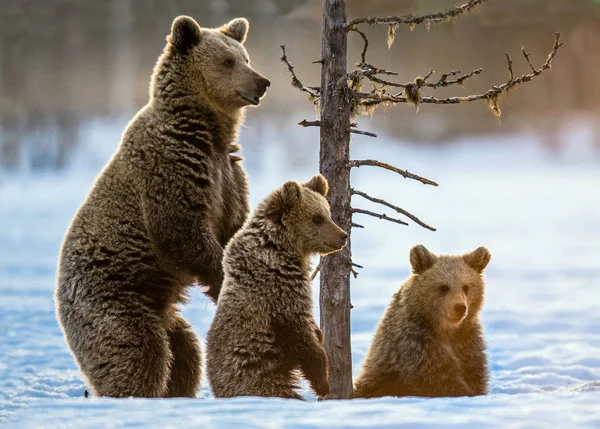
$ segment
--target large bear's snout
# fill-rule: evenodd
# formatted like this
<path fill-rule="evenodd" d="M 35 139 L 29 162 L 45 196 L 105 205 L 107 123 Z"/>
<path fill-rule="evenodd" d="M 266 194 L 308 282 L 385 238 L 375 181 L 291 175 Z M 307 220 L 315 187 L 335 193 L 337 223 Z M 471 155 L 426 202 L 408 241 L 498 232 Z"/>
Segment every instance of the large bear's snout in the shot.
<path fill-rule="evenodd" d="M 265 94 L 267 90 L 271 83 L 269 79 L 266 78 L 261 76 L 258 80 L 257 85 L 259 92 L 261 96 Z"/>
<path fill-rule="evenodd" d="M 338 227 L 338 233 L 336 239 L 334 239 L 333 243 L 335 243 L 334 246 L 336 249 L 340 249 L 344 247 L 347 243 L 347 240 L 349 236 L 349 234 L 342 230 Z"/>

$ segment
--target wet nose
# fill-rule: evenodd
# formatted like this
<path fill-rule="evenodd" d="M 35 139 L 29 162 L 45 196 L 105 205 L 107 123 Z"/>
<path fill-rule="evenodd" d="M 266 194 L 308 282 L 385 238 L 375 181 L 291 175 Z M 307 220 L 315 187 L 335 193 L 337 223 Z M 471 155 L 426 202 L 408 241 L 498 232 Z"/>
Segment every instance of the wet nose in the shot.
<path fill-rule="evenodd" d="M 259 89 L 263 92 L 265 92 L 270 85 L 271 83 L 267 78 L 261 77 L 258 82 L 258 85 Z"/>
<path fill-rule="evenodd" d="M 348 237 L 349 235 L 345 231 L 341 231 L 340 234 L 340 236 L 341 240 L 345 241 Z"/>
<path fill-rule="evenodd" d="M 457 303 L 454 307 L 455 311 L 458 316 L 464 316 L 464 315 L 466 312 L 467 308 L 465 304 L 461 303 Z"/>

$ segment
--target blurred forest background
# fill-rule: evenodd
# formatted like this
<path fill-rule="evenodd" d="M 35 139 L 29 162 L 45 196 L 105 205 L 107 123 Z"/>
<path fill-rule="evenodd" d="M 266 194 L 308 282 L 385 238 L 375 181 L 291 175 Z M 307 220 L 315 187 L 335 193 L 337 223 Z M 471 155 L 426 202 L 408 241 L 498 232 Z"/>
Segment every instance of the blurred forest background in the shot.
<path fill-rule="evenodd" d="M 75 151 L 90 140 L 90 123 L 117 123 L 117 140 L 126 122 L 148 101 L 148 84 L 152 68 L 163 46 L 173 18 L 183 13 L 192 16 L 204 27 L 218 26 L 239 15 L 249 18 L 251 26 L 247 45 L 254 67 L 274 82 L 262 106 L 249 112 L 248 127 L 252 127 L 253 145 L 267 144 L 266 139 L 275 139 L 294 163 L 304 163 L 317 158 L 305 150 L 306 139 L 317 134 L 295 124 L 302 119 L 314 119 L 315 111 L 304 95 L 292 87 L 286 68 L 280 62 L 280 45 L 286 45 L 289 58 L 304 84 L 319 85 L 320 69 L 311 62 L 320 58 L 321 1 L 317 0 L 4 0 L 0 4 L 0 172 L 15 172 L 66 169 Z M 510 52 L 515 63 L 515 75 L 530 71 L 520 54 L 521 44 L 527 48 L 536 67 L 542 64 L 552 47 L 555 31 L 562 31 L 565 47 L 559 51 L 551 72 L 501 98 L 502 118 L 500 125 L 483 102 L 453 106 L 422 105 L 419 114 L 409 104 L 375 112 L 374 118 L 361 118 L 361 128 L 397 140 L 428 144 L 446 144 L 457 139 L 499 134 L 534 135 L 553 154 L 572 141 L 575 134 L 600 159 L 600 0 L 492 0 L 455 22 L 432 27 L 429 33 L 424 26 L 399 28 L 391 50 L 386 45 L 387 26 L 367 28 L 371 44 L 369 63 L 399 72 L 398 81 L 406 82 L 435 69 L 436 75 L 452 70 L 469 71 L 482 66 L 485 73 L 467 82 L 466 88 L 454 87 L 437 95 L 477 93 L 508 80 L 504 52 Z M 425 13 L 443 10 L 461 2 L 456 0 L 347 0 L 348 19 L 371 15 Z M 349 64 L 357 62 L 362 43 L 358 35 L 350 33 Z M 118 142 L 105 142 L 112 152 Z"/>

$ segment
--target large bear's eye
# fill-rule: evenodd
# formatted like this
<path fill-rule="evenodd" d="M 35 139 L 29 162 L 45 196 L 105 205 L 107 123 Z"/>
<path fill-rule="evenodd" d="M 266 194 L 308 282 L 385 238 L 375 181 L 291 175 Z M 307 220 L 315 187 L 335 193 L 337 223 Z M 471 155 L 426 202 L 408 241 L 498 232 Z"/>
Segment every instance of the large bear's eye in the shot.
<path fill-rule="evenodd" d="M 224 64 L 225 67 L 229 68 L 233 67 L 235 63 L 233 59 L 229 58 L 225 60 L 223 64 Z"/>
<path fill-rule="evenodd" d="M 319 225 L 323 223 L 324 221 L 324 217 L 320 215 L 315 215 L 313 218 L 313 222 L 317 225 Z"/>
<path fill-rule="evenodd" d="M 469 291 L 469 286 L 470 285 L 466 284 L 464 285 L 463 286 L 463 292 L 466 294 L 464 295 L 468 295 Z"/>
<path fill-rule="evenodd" d="M 441 285 L 439 289 L 440 289 L 440 292 L 445 294 L 445 293 L 449 292 L 450 289 L 449 286 L 445 285 Z"/>

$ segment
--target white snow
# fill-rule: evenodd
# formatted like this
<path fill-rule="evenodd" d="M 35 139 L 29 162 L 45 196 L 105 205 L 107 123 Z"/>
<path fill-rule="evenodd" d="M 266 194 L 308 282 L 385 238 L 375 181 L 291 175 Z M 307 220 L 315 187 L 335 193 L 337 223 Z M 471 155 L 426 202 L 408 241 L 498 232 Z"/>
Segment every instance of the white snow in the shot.
<path fill-rule="evenodd" d="M 439 229 L 432 233 L 411 223 L 409 228 L 358 215 L 355 220 L 367 228 L 353 231 L 353 260 L 365 267 L 352 283 L 352 332 L 354 373 L 359 370 L 375 327 L 391 297 L 409 273 L 408 250 L 419 242 L 438 252 L 461 253 L 485 244 L 494 254 L 486 272 L 487 294 L 483 314 L 492 373 L 492 393 L 486 397 L 429 399 L 405 398 L 318 402 L 305 390 L 308 402 L 252 398 L 214 400 L 205 381 L 198 399 L 159 400 L 83 398 L 86 386 L 65 343 L 55 318 L 53 301 L 54 279 L 59 246 L 70 220 L 115 144 L 102 146 L 103 141 L 117 140 L 124 121 L 114 124 L 90 123 L 92 147 L 84 146 L 76 156 L 73 169 L 63 174 L 4 177 L 0 186 L 0 426 L 33 427 L 230 427 L 234 428 L 449 427 L 600 427 L 600 156 L 588 150 L 553 154 L 540 147 L 532 136 L 488 140 L 475 139 L 438 147 L 413 145 L 384 138 L 373 140 L 358 136 L 353 143 L 353 158 L 377 158 L 437 181 L 440 187 L 428 187 L 383 170 L 363 166 L 353 173 L 353 187 L 392 201 Z M 285 151 L 283 132 L 259 148 L 253 140 L 267 141 L 268 134 L 245 130 L 243 136 L 254 204 L 287 179 L 305 180 L 317 171 L 317 140 L 314 133 L 293 128 L 296 146 L 310 141 L 295 152 L 315 155 L 310 165 L 298 167 Z M 204 339 L 215 308 L 196 290 L 183 313 Z M 380 208 L 356 196 L 353 204 L 382 212 Z M 314 281 L 315 300 L 318 295 L 318 281 Z"/>

